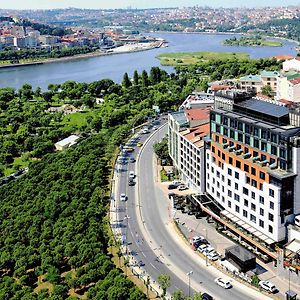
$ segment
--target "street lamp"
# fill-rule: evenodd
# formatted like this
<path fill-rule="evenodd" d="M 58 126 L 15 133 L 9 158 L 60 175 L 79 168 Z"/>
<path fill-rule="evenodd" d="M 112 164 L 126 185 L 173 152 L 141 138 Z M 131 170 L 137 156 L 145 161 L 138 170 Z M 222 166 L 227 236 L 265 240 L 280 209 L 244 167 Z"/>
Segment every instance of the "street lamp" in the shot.
<path fill-rule="evenodd" d="M 131 218 L 127 215 L 125 215 L 124 218 L 125 221 L 126 219 L 126 227 L 125 234 L 126 248 L 126 255 L 128 252 L 128 243 L 127 239 L 128 231 L 128 220 Z"/>
<path fill-rule="evenodd" d="M 207 242 L 207 228 L 204 228 L 205 234 L 205 238 Z M 208 266 L 208 256 L 206 255 L 205 254 L 206 266 Z"/>
<path fill-rule="evenodd" d="M 186 274 L 188 277 L 188 296 L 190 299 L 190 277 L 193 273 L 192 269 L 191 271 L 190 271 Z"/>

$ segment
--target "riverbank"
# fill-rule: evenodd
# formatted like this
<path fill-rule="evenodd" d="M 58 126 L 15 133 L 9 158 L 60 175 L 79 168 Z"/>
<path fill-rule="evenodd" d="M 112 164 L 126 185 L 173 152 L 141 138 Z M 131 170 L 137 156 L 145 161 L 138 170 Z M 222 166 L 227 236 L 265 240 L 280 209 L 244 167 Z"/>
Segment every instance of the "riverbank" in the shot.
<path fill-rule="evenodd" d="M 158 41 L 160 42 L 142 43 L 128 44 L 115 48 L 105 51 L 98 51 L 96 52 L 71 56 L 58 58 L 52 58 L 34 61 L 30 62 L 26 62 L 14 64 L 4 64 L 0 65 L 0 69 L 7 68 L 11 68 L 29 66 L 39 65 L 53 63 L 70 61 L 90 58 L 102 56 L 112 55 L 138 52 L 150 50 L 157 48 L 163 47 L 165 43 L 162 41 Z"/>

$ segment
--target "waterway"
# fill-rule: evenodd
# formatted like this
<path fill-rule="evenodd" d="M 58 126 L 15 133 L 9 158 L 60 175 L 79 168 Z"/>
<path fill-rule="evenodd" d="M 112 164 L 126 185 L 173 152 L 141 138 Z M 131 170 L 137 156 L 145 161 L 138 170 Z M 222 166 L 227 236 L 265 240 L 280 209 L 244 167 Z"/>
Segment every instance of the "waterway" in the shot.
<path fill-rule="evenodd" d="M 9 87 L 19 88 L 25 83 L 31 84 L 34 88 L 38 86 L 45 90 L 49 83 L 62 83 L 68 80 L 72 80 L 84 82 L 90 82 L 106 78 L 110 78 L 117 82 L 121 81 L 124 73 L 127 72 L 131 77 L 135 69 L 140 72 L 144 69 L 148 71 L 154 66 L 160 66 L 159 60 L 155 58 L 158 54 L 166 52 L 185 52 L 208 51 L 237 52 L 244 52 L 249 54 L 251 58 L 260 58 L 283 54 L 295 56 L 297 53 L 295 49 L 296 44 L 291 42 L 285 41 L 283 47 L 256 47 L 226 46 L 221 43 L 229 35 L 221 34 L 178 33 L 153 33 L 152 36 L 163 38 L 169 42 L 169 47 L 154 49 L 147 51 L 95 57 L 40 65 L 19 67 L 4 69 L 0 69 L 0 87 Z M 173 67 L 162 67 L 169 72 L 173 71 Z"/>

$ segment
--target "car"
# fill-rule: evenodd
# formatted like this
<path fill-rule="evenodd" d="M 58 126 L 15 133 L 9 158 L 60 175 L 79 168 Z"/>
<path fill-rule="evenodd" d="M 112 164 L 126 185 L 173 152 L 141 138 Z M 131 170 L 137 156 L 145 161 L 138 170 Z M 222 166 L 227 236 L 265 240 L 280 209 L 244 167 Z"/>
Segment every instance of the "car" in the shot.
<path fill-rule="evenodd" d="M 134 186 L 135 184 L 134 180 L 130 178 L 129 177 L 128 184 L 130 186 Z"/>
<path fill-rule="evenodd" d="M 202 293 L 202 295 L 201 295 L 203 300 L 213 300 L 213 297 L 207 293 Z"/>
<path fill-rule="evenodd" d="M 120 201 L 126 201 L 127 199 L 127 195 L 125 193 L 121 193 L 120 196 Z"/>
<path fill-rule="evenodd" d="M 208 249 L 208 245 L 207 244 L 203 244 L 198 247 L 198 251 L 202 253 L 206 250 L 207 247 Z"/>
<path fill-rule="evenodd" d="M 131 164 L 132 163 L 136 162 L 135 158 L 133 157 L 131 157 L 130 160 Z"/>
<path fill-rule="evenodd" d="M 186 185 L 182 184 L 178 186 L 178 190 L 181 191 L 188 189 Z"/>
<path fill-rule="evenodd" d="M 145 266 L 145 263 L 144 262 L 140 260 L 137 264 L 139 267 Z"/>
<path fill-rule="evenodd" d="M 179 186 L 182 185 L 182 182 L 177 180 L 175 180 L 171 183 L 174 185 L 176 185 L 177 188 Z"/>
<path fill-rule="evenodd" d="M 134 171 L 130 171 L 129 173 L 129 177 L 130 179 L 134 179 L 135 178 L 135 174 Z"/>
<path fill-rule="evenodd" d="M 208 246 L 205 250 L 205 251 L 207 255 L 211 253 L 215 252 L 215 250 L 212 246 L 208 245 Z"/>
<path fill-rule="evenodd" d="M 269 281 L 265 280 L 267 281 L 261 281 L 259 282 L 259 286 L 263 289 L 268 292 L 273 293 L 277 292 L 278 290 L 274 284 Z"/>
<path fill-rule="evenodd" d="M 143 145 L 143 143 L 139 142 L 137 144 L 138 147 L 142 147 Z"/>
<path fill-rule="evenodd" d="M 232 285 L 230 281 L 226 279 L 224 279 L 220 277 L 219 277 L 215 279 L 215 283 L 222 287 L 223 288 L 228 289 L 232 287 Z"/>
<path fill-rule="evenodd" d="M 176 189 L 177 187 L 177 185 L 171 184 L 168 185 L 168 190 Z"/>
<path fill-rule="evenodd" d="M 207 256 L 207 258 L 213 261 L 214 261 L 218 260 L 220 256 L 219 255 L 218 253 L 214 251 L 215 252 L 210 252 Z"/>

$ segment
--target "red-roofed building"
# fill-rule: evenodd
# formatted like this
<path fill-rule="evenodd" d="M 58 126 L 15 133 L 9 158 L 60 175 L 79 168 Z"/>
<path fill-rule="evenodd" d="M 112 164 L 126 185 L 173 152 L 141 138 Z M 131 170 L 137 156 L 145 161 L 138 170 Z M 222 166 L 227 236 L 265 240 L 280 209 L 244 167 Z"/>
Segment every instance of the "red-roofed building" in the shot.
<path fill-rule="evenodd" d="M 168 119 L 169 133 L 169 153 L 173 161 L 174 165 L 178 170 L 181 178 L 186 184 L 190 188 L 197 193 L 203 193 L 205 188 L 204 183 L 205 174 L 204 169 L 204 151 L 205 153 L 204 144 L 204 137 L 210 132 L 210 108 L 192 108 L 183 110 L 170 114 Z"/>
<path fill-rule="evenodd" d="M 285 55 L 278 55 L 273 57 L 276 58 L 278 60 L 289 60 L 295 58 L 293 56 Z"/>

